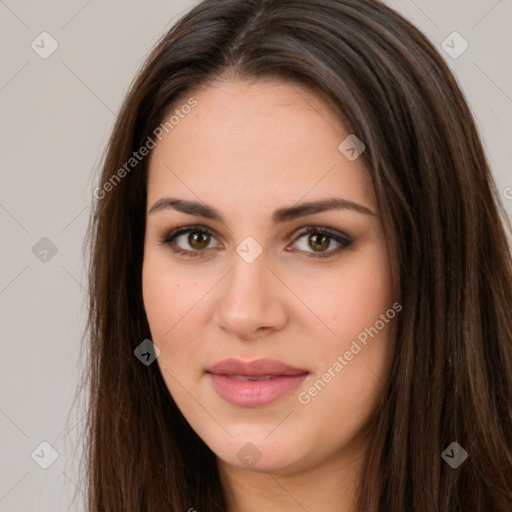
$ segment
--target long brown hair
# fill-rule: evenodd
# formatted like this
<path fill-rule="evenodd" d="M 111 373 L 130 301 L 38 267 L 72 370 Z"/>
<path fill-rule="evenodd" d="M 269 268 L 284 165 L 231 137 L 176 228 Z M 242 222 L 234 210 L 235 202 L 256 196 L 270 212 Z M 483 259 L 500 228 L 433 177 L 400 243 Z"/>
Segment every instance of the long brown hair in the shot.
<path fill-rule="evenodd" d="M 306 86 L 329 102 L 347 128 L 365 143 L 364 159 L 378 200 L 394 278 L 403 308 L 397 324 L 397 339 L 389 382 L 374 420 L 371 442 L 357 494 L 357 512 L 512 511 L 512 260 L 505 227 L 510 231 L 510 223 L 499 200 L 473 119 L 456 80 L 434 46 L 417 29 L 390 8 L 375 0 L 204 0 L 188 12 L 156 45 L 127 94 L 106 150 L 88 235 L 90 254 L 90 308 L 87 333 L 89 365 L 85 380 L 89 391 L 88 419 L 84 439 L 88 510 L 130 512 L 196 509 L 200 512 L 219 512 L 226 509 L 215 456 L 188 424 L 169 394 L 157 364 L 143 365 L 133 354 L 135 347 L 151 336 L 143 305 L 141 276 L 145 226 L 147 157 L 125 167 L 135 151 L 144 146 L 179 98 L 185 98 L 194 88 L 219 79 L 273 79 Z M 454 441 L 468 452 L 467 460 L 454 470 L 440 455 Z"/>

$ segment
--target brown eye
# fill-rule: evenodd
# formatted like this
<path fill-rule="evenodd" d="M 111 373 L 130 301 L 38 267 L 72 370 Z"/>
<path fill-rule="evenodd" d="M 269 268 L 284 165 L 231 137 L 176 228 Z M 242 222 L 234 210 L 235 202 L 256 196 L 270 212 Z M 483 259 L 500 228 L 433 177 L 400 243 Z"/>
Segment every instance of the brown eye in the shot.
<path fill-rule="evenodd" d="M 323 227 L 310 227 L 302 232 L 298 237 L 294 243 L 300 252 L 304 252 L 308 257 L 319 258 L 327 258 L 335 255 L 352 245 L 353 241 L 347 236 Z"/>
<path fill-rule="evenodd" d="M 315 251 L 323 251 L 329 247 L 330 243 L 330 238 L 323 234 L 313 234 L 308 237 L 308 241 L 311 248 Z"/>
<path fill-rule="evenodd" d="M 177 229 L 166 234 L 161 241 L 164 245 L 169 245 L 174 252 L 188 256 L 196 256 L 207 252 L 206 249 L 216 247 L 220 247 L 220 243 L 217 246 L 211 245 L 213 240 L 215 239 L 211 232 L 203 228 L 191 226 L 191 227 Z"/>
<path fill-rule="evenodd" d="M 200 250 L 205 248 L 208 246 L 210 239 L 210 234 L 205 232 L 195 231 L 188 234 L 187 240 L 191 247 L 196 250 Z"/>
<path fill-rule="evenodd" d="M 305 230 L 297 238 L 293 245 L 301 252 L 306 253 L 307 257 L 320 258 L 327 258 L 335 255 L 352 245 L 353 241 L 347 235 L 322 227 L 317 227 L 313 226 Z M 217 240 L 207 228 L 190 226 L 186 228 L 180 228 L 170 232 L 161 239 L 161 243 L 165 245 L 169 245 L 173 252 L 186 256 L 197 256 L 209 254 L 208 249 L 222 247 L 222 244 L 212 245 L 212 241 Z"/>

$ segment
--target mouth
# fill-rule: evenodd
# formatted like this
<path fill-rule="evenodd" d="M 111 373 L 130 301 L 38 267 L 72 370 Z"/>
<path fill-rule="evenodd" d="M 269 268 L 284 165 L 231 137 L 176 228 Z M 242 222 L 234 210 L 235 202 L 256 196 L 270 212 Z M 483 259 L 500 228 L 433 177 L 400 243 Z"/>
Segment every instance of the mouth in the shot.
<path fill-rule="evenodd" d="M 276 360 L 263 359 L 247 362 L 236 359 L 226 359 L 216 364 L 206 371 L 212 382 L 214 388 L 218 395 L 230 404 L 248 408 L 265 406 L 279 399 L 298 386 L 310 374 L 307 370 L 294 367 Z"/>

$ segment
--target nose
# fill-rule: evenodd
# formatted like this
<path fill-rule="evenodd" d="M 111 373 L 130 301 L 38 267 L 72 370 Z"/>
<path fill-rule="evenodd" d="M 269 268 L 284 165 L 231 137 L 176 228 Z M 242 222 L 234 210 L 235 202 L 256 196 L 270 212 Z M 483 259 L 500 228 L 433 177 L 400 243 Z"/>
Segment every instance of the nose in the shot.
<path fill-rule="evenodd" d="M 237 254 L 234 255 L 234 266 L 223 281 L 223 285 L 220 289 L 220 297 L 215 306 L 214 315 L 214 322 L 222 329 L 241 339 L 251 341 L 281 329 L 285 326 L 288 319 L 287 309 L 284 302 L 284 286 L 268 267 L 268 261 L 264 252 L 253 263 L 248 263 Z"/>

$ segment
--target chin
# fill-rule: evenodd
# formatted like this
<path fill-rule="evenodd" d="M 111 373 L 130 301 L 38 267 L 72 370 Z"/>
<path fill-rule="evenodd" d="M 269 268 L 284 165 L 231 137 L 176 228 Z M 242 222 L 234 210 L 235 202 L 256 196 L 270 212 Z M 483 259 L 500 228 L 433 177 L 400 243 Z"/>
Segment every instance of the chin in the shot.
<path fill-rule="evenodd" d="M 277 474 L 291 473 L 302 469 L 307 466 L 308 456 L 303 442 L 295 442 L 287 435 L 268 434 L 270 430 L 266 427 L 249 429 L 245 426 L 244 433 L 235 435 L 227 440 L 225 435 L 211 439 L 202 438 L 219 459 L 228 465 L 256 472 L 269 472 Z"/>

